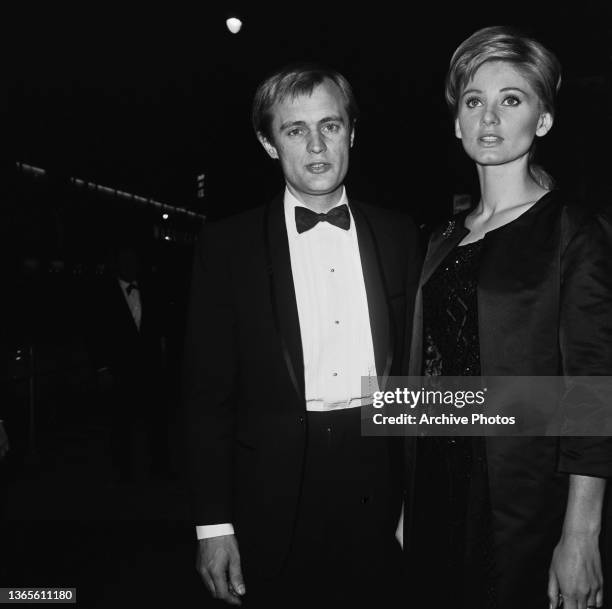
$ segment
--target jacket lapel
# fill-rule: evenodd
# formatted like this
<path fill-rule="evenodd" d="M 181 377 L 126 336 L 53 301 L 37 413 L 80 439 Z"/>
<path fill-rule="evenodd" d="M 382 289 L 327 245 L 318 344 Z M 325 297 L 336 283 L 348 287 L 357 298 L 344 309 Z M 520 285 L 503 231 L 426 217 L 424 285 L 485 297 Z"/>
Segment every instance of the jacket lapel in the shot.
<path fill-rule="evenodd" d="M 388 291 L 385 284 L 380 255 L 374 232 L 366 215 L 358 204 L 351 203 L 351 211 L 355 222 L 359 246 L 359 250 L 368 306 L 371 331 L 376 365 L 377 375 L 382 378 L 381 389 L 385 386 L 390 372 L 393 360 L 394 344 L 394 332 L 390 306 L 388 298 Z"/>
<path fill-rule="evenodd" d="M 288 239 L 285 221 L 283 197 L 279 196 L 268 205 L 264 222 L 264 240 L 270 284 L 270 295 L 272 304 L 275 327 L 280 341 L 284 359 L 290 379 L 300 400 L 305 401 L 303 354 L 296 298 L 292 273 Z"/>
<path fill-rule="evenodd" d="M 140 328 L 137 327 L 135 321 L 134 325 L 137 329 L 137 330 L 141 335 L 143 332 L 143 327 L 146 327 L 145 321 L 146 322 L 149 315 L 145 315 L 145 311 L 149 312 L 148 311 L 148 306 L 145 306 L 145 302 L 147 297 L 146 287 L 143 291 L 142 285 L 142 281 L 138 282 L 139 287 L 140 309 L 141 313 Z"/>
<path fill-rule="evenodd" d="M 430 239 L 425 258 L 415 301 L 411 347 L 408 371 L 410 376 L 420 376 L 422 372 L 423 326 L 423 313 L 422 288 L 444 259 L 461 241 L 469 232 L 464 225 L 465 215 L 469 212 L 462 212 L 451 219 L 443 229 L 434 233 Z"/>
<path fill-rule="evenodd" d="M 461 213 L 451 219 L 443 230 L 438 232 L 432 236 L 427 251 L 424 263 L 420 285 L 423 286 L 428 280 L 436 269 L 448 254 L 469 232 L 464 225 L 465 213 Z"/>
<path fill-rule="evenodd" d="M 305 400 L 303 357 L 298 313 L 291 266 L 290 254 L 284 213 L 283 196 L 278 196 L 267 208 L 264 239 L 266 251 L 272 303 L 275 323 L 288 373 L 300 400 Z M 382 387 L 386 384 L 393 363 L 394 339 L 393 324 L 387 291 L 384 281 L 379 251 L 371 225 L 363 210 L 356 204 L 350 204 L 356 227 L 363 275 L 367 298 L 377 374 L 382 378 Z"/>

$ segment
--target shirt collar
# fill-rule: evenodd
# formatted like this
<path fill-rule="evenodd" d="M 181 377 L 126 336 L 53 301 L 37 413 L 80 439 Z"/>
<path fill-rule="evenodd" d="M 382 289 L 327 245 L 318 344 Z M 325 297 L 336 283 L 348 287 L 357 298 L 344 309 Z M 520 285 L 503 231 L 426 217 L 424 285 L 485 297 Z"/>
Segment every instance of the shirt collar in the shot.
<path fill-rule="evenodd" d="M 130 282 L 126 281 L 121 278 L 118 278 L 119 283 L 121 287 L 125 290 L 126 290 L 128 286 L 132 284 L 133 285 L 137 287 L 139 286 L 139 282 L 138 281 L 134 281 Z"/>
<path fill-rule="evenodd" d="M 291 210 L 299 206 L 308 208 L 308 206 L 302 202 L 297 199 L 290 191 L 286 186 L 284 194 L 284 201 L 286 209 L 289 206 Z M 348 201 L 346 193 L 346 188 L 342 185 L 342 193 L 338 203 L 331 207 L 337 207 L 347 203 L 348 206 Z"/>

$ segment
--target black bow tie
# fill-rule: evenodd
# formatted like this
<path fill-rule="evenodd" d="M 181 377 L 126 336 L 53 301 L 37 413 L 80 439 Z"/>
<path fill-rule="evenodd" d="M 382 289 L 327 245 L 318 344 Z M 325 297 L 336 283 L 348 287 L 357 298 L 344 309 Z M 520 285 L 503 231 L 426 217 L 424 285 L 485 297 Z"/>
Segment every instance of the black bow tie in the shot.
<path fill-rule="evenodd" d="M 133 290 L 139 291 L 139 288 L 137 283 L 133 282 L 131 283 L 130 283 L 125 287 L 127 295 L 129 296 Z"/>
<path fill-rule="evenodd" d="M 345 230 L 350 229 L 350 216 L 348 206 L 345 204 L 332 208 L 328 213 L 317 213 L 305 207 L 299 206 L 295 207 L 295 216 L 297 232 L 300 234 L 311 229 L 319 222 L 327 222 Z"/>

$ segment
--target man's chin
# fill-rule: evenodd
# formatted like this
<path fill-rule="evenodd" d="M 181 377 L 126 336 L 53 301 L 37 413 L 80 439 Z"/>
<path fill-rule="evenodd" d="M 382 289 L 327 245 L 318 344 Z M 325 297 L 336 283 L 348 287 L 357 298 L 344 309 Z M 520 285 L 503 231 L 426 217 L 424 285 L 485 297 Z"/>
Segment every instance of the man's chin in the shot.
<path fill-rule="evenodd" d="M 304 183 L 303 193 L 304 192 L 312 196 L 321 195 L 329 195 L 341 189 L 343 182 L 336 179 L 330 179 L 326 176 L 321 176 L 320 179 L 311 179 Z"/>
<path fill-rule="evenodd" d="M 338 185 L 334 185 L 327 188 L 311 188 L 304 191 L 304 194 L 310 197 L 328 197 L 337 193 L 339 195 L 342 189 L 342 184 Z"/>

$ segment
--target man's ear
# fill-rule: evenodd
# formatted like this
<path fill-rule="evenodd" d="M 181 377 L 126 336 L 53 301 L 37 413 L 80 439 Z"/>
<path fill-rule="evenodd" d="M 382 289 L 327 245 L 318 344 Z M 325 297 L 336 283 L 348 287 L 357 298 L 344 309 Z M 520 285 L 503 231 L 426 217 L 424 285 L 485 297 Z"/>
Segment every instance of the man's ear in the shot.
<path fill-rule="evenodd" d="M 279 157 L 278 153 L 275 147 L 262 133 L 258 133 L 257 136 L 259 141 L 266 151 L 270 157 L 274 159 L 278 159 Z"/>
<path fill-rule="evenodd" d="M 356 121 L 354 121 L 352 127 L 350 135 L 350 147 L 352 147 L 354 143 L 355 133 L 355 127 Z"/>
<path fill-rule="evenodd" d="M 462 139 L 462 135 L 460 126 L 458 118 L 456 118 L 454 123 L 455 129 L 455 134 L 458 139 Z"/>
<path fill-rule="evenodd" d="M 553 124 L 553 119 L 552 115 L 548 112 L 543 112 L 539 118 L 537 127 L 536 132 L 536 136 L 541 137 L 547 134 L 551 128 Z"/>

